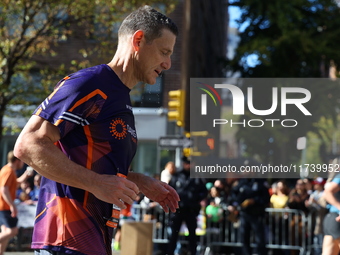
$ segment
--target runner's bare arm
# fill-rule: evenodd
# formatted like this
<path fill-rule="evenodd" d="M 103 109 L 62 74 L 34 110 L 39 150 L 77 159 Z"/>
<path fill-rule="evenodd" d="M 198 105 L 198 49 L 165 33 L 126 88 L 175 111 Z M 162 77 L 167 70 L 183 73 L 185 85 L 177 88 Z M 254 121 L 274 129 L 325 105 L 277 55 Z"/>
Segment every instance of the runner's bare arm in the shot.
<path fill-rule="evenodd" d="M 131 204 L 139 192 L 138 188 L 134 183 L 123 178 L 111 175 L 100 175 L 70 160 L 59 148 L 54 145 L 60 138 L 60 134 L 58 128 L 41 117 L 33 115 L 24 128 L 18 138 L 14 148 L 14 154 L 23 161 L 34 168 L 37 172 L 46 177 L 57 182 L 92 192 L 98 198 L 109 203 L 113 203 L 125 209 L 124 202 Z"/>

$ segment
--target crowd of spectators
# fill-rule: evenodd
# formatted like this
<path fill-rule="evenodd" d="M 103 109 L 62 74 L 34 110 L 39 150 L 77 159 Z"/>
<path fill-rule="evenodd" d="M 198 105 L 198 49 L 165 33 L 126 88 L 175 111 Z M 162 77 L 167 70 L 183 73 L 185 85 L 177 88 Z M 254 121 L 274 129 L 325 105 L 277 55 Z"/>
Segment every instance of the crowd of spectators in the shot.
<path fill-rule="evenodd" d="M 315 247 L 313 254 L 321 255 L 321 250 L 323 238 L 323 220 L 327 212 L 327 202 L 322 196 L 326 180 L 320 177 L 312 179 L 302 179 L 274 180 L 271 184 L 266 181 L 262 184 L 267 188 L 269 199 L 265 206 L 266 208 L 285 209 L 294 209 L 302 212 L 307 216 L 313 213 L 313 244 Z M 212 222 L 211 226 L 213 227 L 223 220 L 222 208 L 234 208 L 229 210 L 228 219 L 230 221 L 239 223 L 242 243 L 245 241 L 242 235 L 242 225 L 248 224 L 243 220 L 248 218 L 252 224 L 256 223 L 260 224 L 266 220 L 268 224 L 268 219 L 261 219 L 260 215 L 264 215 L 263 207 L 261 213 L 256 214 L 256 210 L 259 210 L 261 203 L 263 205 L 266 192 L 254 191 L 255 186 L 250 180 L 234 179 L 207 181 L 207 187 L 209 190 L 209 194 L 205 204 L 206 215 Z M 287 215 L 283 214 L 278 214 L 271 222 L 271 229 L 262 235 L 268 240 L 268 235 L 272 235 L 274 242 L 279 243 L 288 239 L 289 227 L 291 231 L 293 241 L 295 239 L 295 235 L 299 235 L 298 240 L 301 240 L 302 230 L 302 222 L 300 218 L 294 217 L 288 221 Z M 264 225 L 256 225 L 253 230 L 256 234 L 256 238 L 260 236 Z M 239 190 L 246 190 L 244 183 L 250 183 L 250 191 L 253 195 L 246 194 L 247 190 L 240 194 Z M 286 252 L 288 251 L 276 250 L 273 254 L 295 254 L 296 251 Z M 258 206 L 257 208 L 249 206 L 249 198 L 254 198 Z M 237 190 L 237 196 L 241 201 L 235 204 L 235 195 L 233 189 Z M 242 218 L 242 214 L 248 213 L 245 207 L 249 207 L 248 215 Z M 261 183 L 258 179 L 255 189 L 261 189 L 256 186 Z M 246 229 L 246 233 L 250 232 L 250 226 Z M 259 240 L 259 245 L 263 245 L 263 240 Z M 244 255 L 249 253 L 250 251 L 243 251 Z M 246 249 L 247 243 L 242 247 Z M 256 200 L 259 196 L 262 200 Z M 287 217 L 284 219 L 278 219 L 281 217 Z M 278 233 L 279 237 L 273 234 Z M 279 227 L 278 231 L 274 230 Z M 285 233 L 285 238 L 282 237 Z"/>
<path fill-rule="evenodd" d="M 18 184 L 18 187 L 16 193 L 16 197 L 15 201 L 16 203 L 35 204 L 38 200 L 39 193 L 40 189 L 41 175 L 35 172 L 34 172 L 33 176 L 30 178 Z"/>
<path fill-rule="evenodd" d="M 235 178 L 219 179 L 205 179 L 205 185 L 208 192 L 206 197 L 201 202 L 202 210 L 209 224 L 208 228 L 217 229 L 224 220 L 226 215 L 228 220 L 234 222 L 235 226 L 240 227 L 241 223 L 240 219 L 243 211 L 247 206 L 251 214 L 258 209 L 258 214 L 250 218 L 250 222 L 253 219 L 261 219 L 260 215 L 264 213 L 264 208 L 287 209 L 293 209 L 301 211 L 307 216 L 310 212 L 315 215 L 315 222 L 313 222 L 313 229 L 315 249 L 313 254 L 321 254 L 321 249 L 323 237 L 323 232 L 322 223 L 327 211 L 326 207 L 327 203 L 322 196 L 326 180 L 320 177 L 312 179 L 298 179 L 276 180 L 271 181 L 254 179 L 253 182 Z M 243 189 L 242 185 L 248 185 L 250 190 L 262 189 L 258 196 L 262 198 L 261 207 L 258 206 L 259 202 L 258 198 L 246 199 L 237 206 L 235 206 L 235 196 L 232 192 L 238 192 Z M 147 211 L 146 216 L 143 220 L 155 220 L 153 210 L 159 206 L 158 204 L 141 195 L 140 200 L 135 202 Z M 275 222 L 270 226 L 273 228 L 282 228 L 277 232 L 281 235 L 289 231 L 283 228 L 295 228 L 294 224 L 300 224 L 297 219 L 293 219 L 284 226 L 280 223 L 275 226 Z M 173 161 L 167 164 L 163 173 L 166 172 L 166 181 L 171 180 L 171 175 L 178 172 L 174 167 Z M 274 229 L 268 229 L 265 239 L 268 240 L 268 233 L 274 233 Z M 227 211 L 229 206 L 234 206 L 235 210 Z M 276 254 L 290 254 L 278 250 Z M 264 195 L 268 193 L 268 199 L 263 199 Z M 282 237 L 272 237 L 282 240 Z M 268 219 L 263 220 L 268 222 Z M 263 243 L 263 240 L 258 241 Z M 294 252 L 289 253 L 294 255 Z M 243 182 L 249 184 L 242 184 Z M 259 230 L 257 234 L 259 237 Z"/>
<path fill-rule="evenodd" d="M 322 247 L 323 233 L 322 223 L 327 211 L 327 203 L 322 195 L 326 181 L 320 177 L 312 179 L 297 179 L 275 180 L 270 183 L 265 179 L 261 185 L 265 186 L 269 196 L 268 203 L 264 202 L 266 207 L 278 209 L 285 209 L 283 208 L 296 209 L 302 211 L 307 215 L 312 212 L 316 215 L 314 227 L 314 243 L 318 247 Z M 209 179 L 205 180 L 205 184 L 208 194 L 201 202 L 202 211 L 210 223 L 209 227 L 217 229 L 224 219 L 226 210 L 228 220 L 240 225 L 240 216 L 242 209 L 253 204 L 257 204 L 256 199 L 246 199 L 238 205 L 236 205 L 232 195 L 235 190 L 239 191 L 242 183 L 242 179 Z M 34 204 L 37 201 L 39 192 L 41 176 L 36 172 L 31 182 L 28 180 L 21 183 L 18 187 L 16 195 L 16 203 Z M 134 219 L 136 216 L 132 206 L 128 206 L 129 212 L 124 211 L 122 217 L 126 219 L 147 221 L 150 220 L 155 220 L 154 216 L 154 210 L 159 205 L 141 194 L 140 199 L 134 203 L 138 204 L 147 211 L 143 219 Z M 158 178 L 164 179 L 164 181 L 169 182 L 172 175 L 176 173 L 176 169 L 173 162 L 169 162 L 162 173 Z M 251 190 L 257 189 L 259 184 L 257 179 L 255 182 L 250 184 Z M 321 249 L 316 248 L 313 254 L 321 254 Z M 294 222 L 289 222 L 286 227 L 293 227 Z M 272 228 L 282 228 L 282 225 L 276 226 L 272 223 Z M 234 206 L 234 210 L 228 210 L 228 206 Z M 286 232 L 282 229 L 278 231 L 281 234 Z M 116 249 L 120 249 L 116 239 Z M 252 212 L 256 207 L 250 207 Z M 276 237 L 280 239 L 283 237 Z M 273 229 L 268 231 L 274 231 Z"/>

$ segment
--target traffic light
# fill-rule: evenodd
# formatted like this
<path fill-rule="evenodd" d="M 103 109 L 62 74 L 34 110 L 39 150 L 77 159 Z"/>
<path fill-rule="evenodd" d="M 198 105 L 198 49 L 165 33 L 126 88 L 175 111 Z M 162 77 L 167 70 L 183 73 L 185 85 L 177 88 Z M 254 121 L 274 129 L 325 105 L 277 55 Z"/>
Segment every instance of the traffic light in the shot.
<path fill-rule="evenodd" d="M 184 125 L 184 121 L 185 103 L 185 91 L 183 90 L 172 90 L 174 91 L 169 91 L 168 96 L 169 96 L 168 109 L 168 120 L 171 121 L 176 121 L 176 124 L 181 127 Z"/>
<path fill-rule="evenodd" d="M 193 156 L 201 156 L 208 155 L 214 152 L 215 148 L 215 140 L 213 136 L 211 135 L 206 131 L 195 131 L 197 132 L 192 132 L 192 136 L 191 136 L 193 140 L 193 147 L 191 152 Z"/>
<path fill-rule="evenodd" d="M 185 136 L 188 140 L 189 139 L 190 142 L 188 144 L 184 145 L 183 150 L 183 156 L 188 157 L 186 158 L 190 158 L 192 153 L 192 147 L 191 149 L 192 143 L 190 139 L 190 135 L 191 136 L 189 132 L 185 132 Z"/>
<path fill-rule="evenodd" d="M 190 158 L 190 157 L 192 153 L 192 149 L 189 147 L 185 148 L 183 148 L 183 156 L 188 157 L 186 158 Z"/>

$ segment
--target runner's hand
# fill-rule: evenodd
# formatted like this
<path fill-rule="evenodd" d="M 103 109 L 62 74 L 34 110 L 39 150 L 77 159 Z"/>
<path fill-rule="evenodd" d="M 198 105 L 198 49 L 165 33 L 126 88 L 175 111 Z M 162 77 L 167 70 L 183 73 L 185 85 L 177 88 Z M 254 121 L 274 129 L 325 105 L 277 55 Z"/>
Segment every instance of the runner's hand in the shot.
<path fill-rule="evenodd" d="M 134 183 L 130 181 L 125 178 L 114 175 L 98 175 L 96 179 L 95 179 L 93 183 L 93 187 L 90 187 L 89 190 L 92 193 L 99 199 L 106 202 L 111 203 L 116 205 L 122 209 L 126 209 L 126 205 L 123 203 L 132 204 L 136 200 L 139 193 L 139 189 Z"/>

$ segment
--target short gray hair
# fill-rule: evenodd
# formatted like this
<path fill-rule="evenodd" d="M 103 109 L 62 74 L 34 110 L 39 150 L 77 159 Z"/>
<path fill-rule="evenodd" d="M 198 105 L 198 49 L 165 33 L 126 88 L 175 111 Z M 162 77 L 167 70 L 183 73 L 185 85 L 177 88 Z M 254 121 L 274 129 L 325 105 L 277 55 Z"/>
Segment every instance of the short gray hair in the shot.
<path fill-rule="evenodd" d="M 162 30 L 167 29 L 173 33 L 176 37 L 178 34 L 178 29 L 175 23 L 171 19 L 147 5 L 139 8 L 127 16 L 123 21 L 119 29 L 118 33 L 118 37 L 126 35 L 131 35 L 138 30 L 142 30 L 145 34 L 146 42 L 148 43 L 162 36 Z"/>

